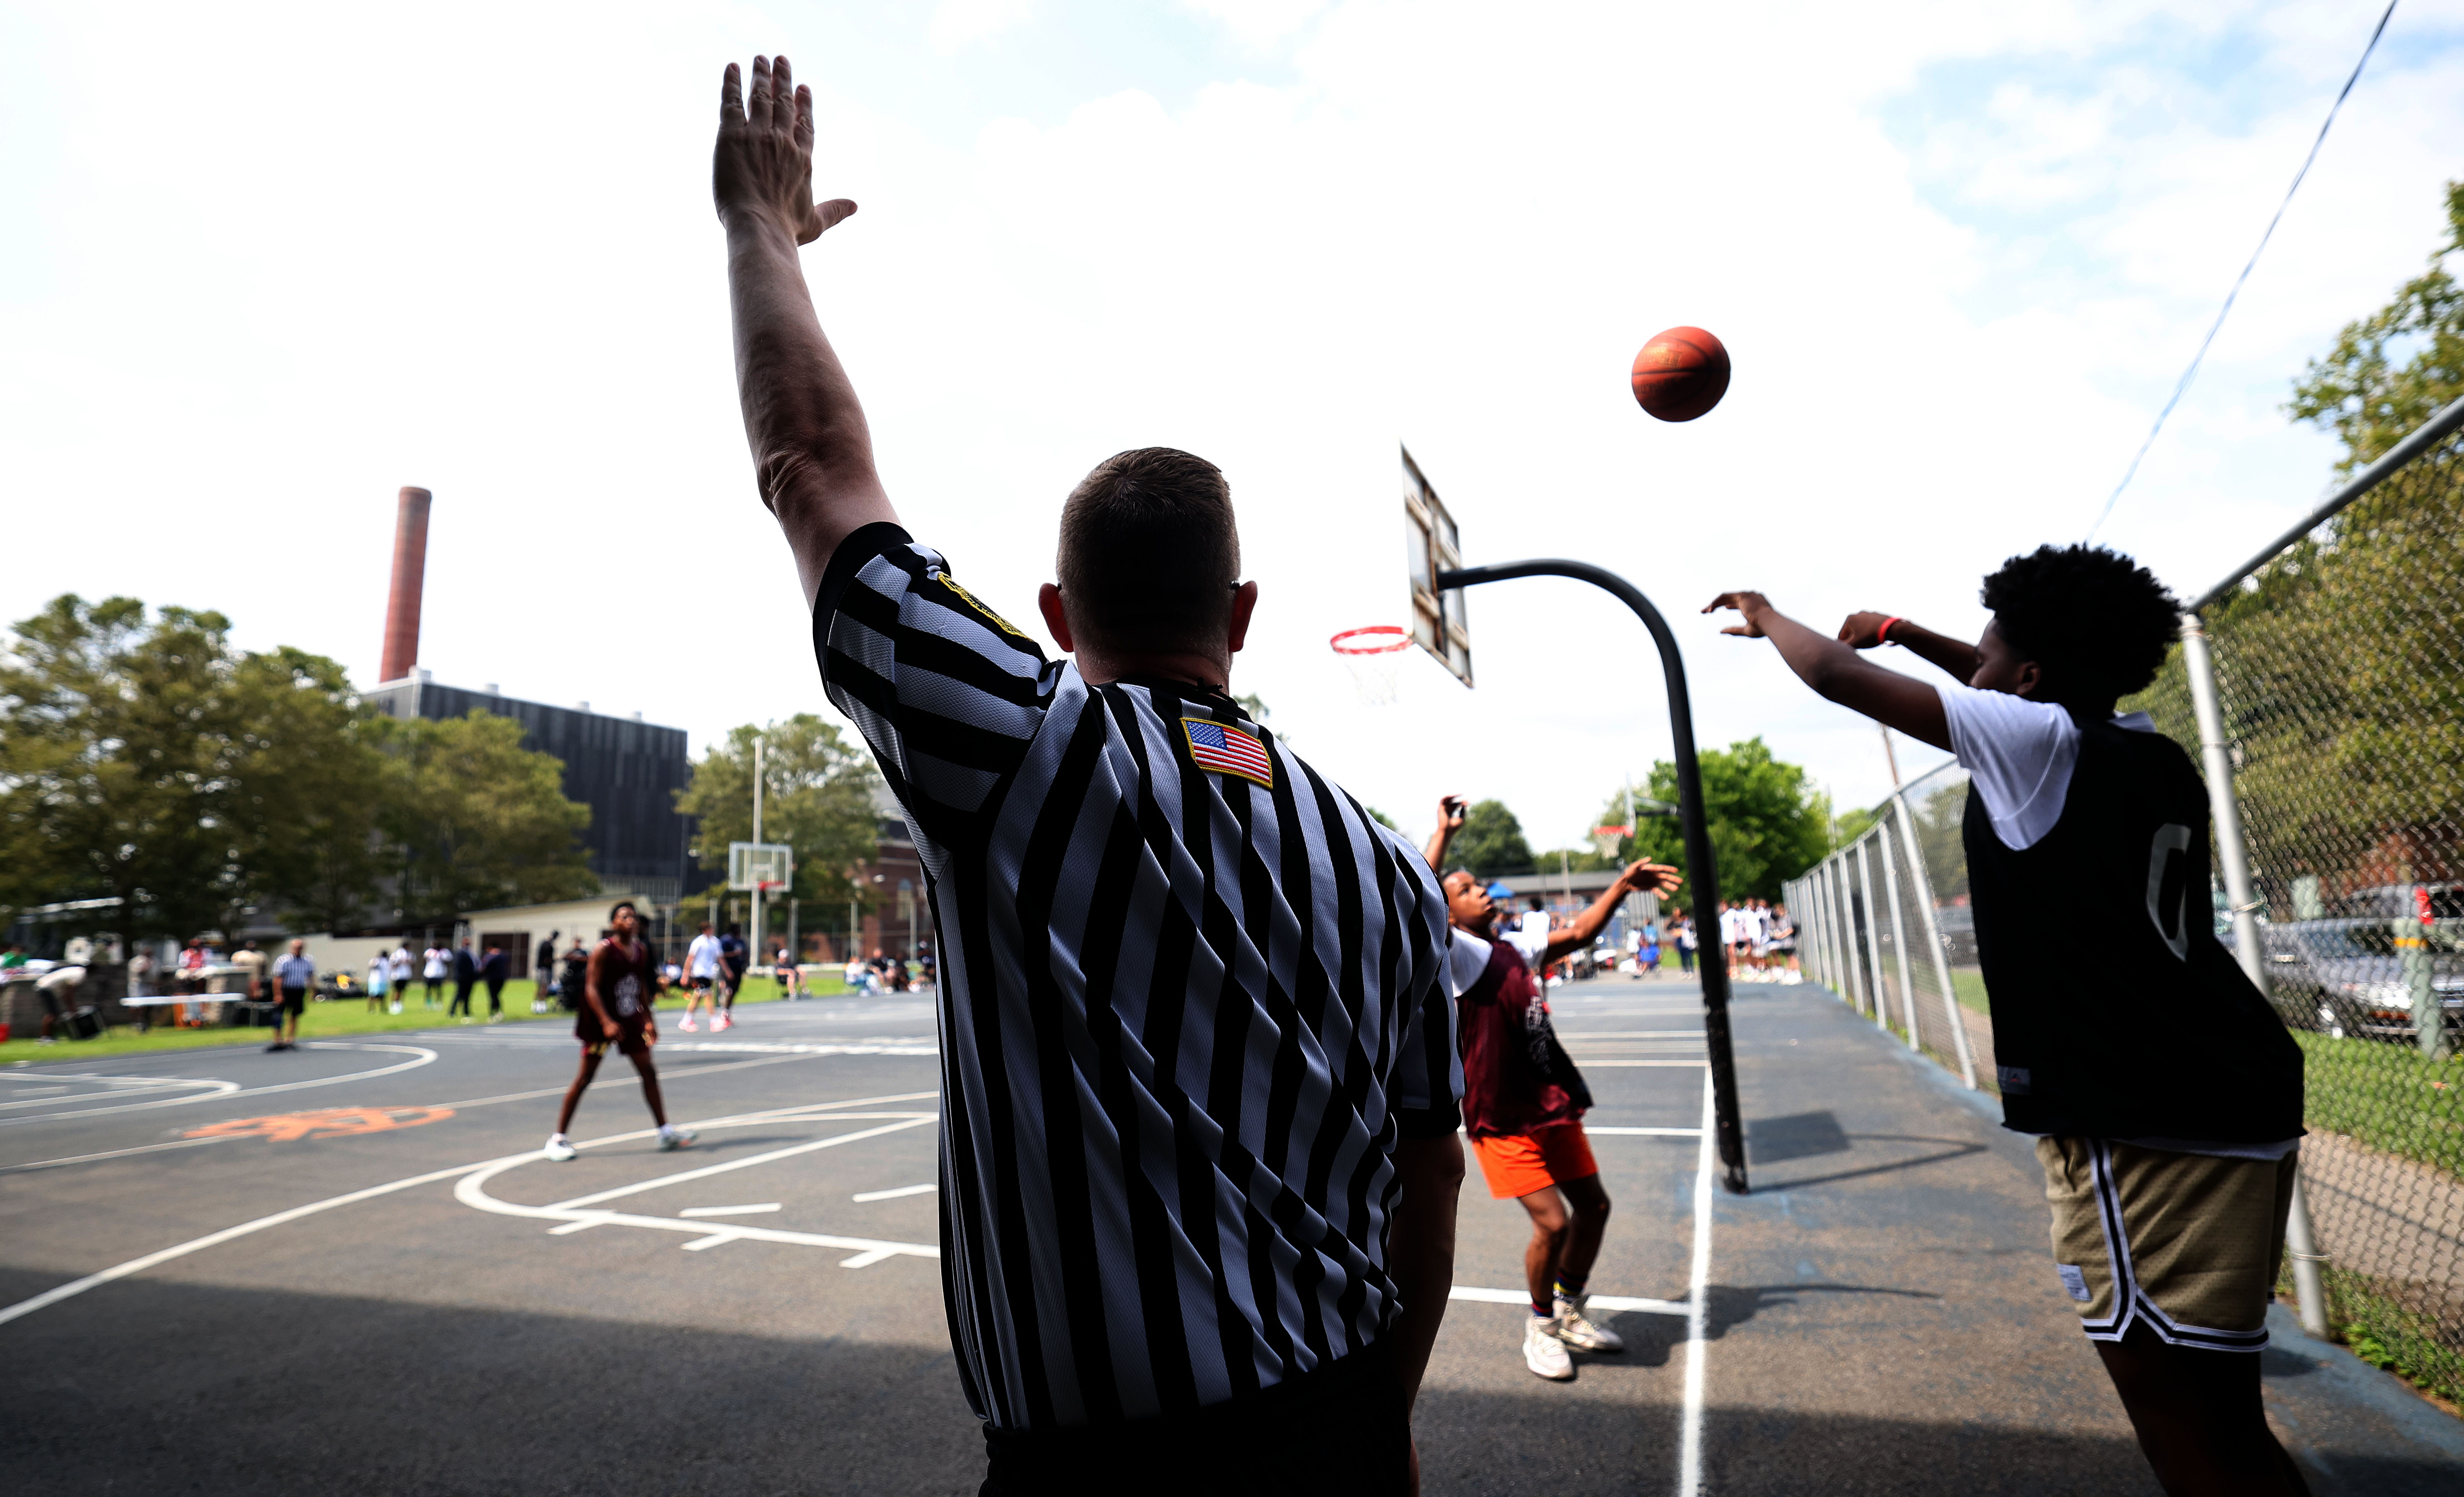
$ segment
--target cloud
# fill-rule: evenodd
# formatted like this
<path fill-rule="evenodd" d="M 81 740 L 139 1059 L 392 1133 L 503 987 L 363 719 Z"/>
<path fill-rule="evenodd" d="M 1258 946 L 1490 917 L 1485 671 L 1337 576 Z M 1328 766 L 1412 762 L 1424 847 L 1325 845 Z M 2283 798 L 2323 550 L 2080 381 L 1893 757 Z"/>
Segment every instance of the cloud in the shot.
<path fill-rule="evenodd" d="M 1327 0 L 1180 0 L 1182 9 L 1220 23 L 1243 43 L 1252 47 L 1267 46 L 1290 36 L 1327 8 Z"/>
<path fill-rule="evenodd" d="M 931 44 L 938 52 L 949 53 L 989 39 L 1026 24 L 1036 13 L 1035 0 L 939 0 L 934 11 L 928 33 Z"/>

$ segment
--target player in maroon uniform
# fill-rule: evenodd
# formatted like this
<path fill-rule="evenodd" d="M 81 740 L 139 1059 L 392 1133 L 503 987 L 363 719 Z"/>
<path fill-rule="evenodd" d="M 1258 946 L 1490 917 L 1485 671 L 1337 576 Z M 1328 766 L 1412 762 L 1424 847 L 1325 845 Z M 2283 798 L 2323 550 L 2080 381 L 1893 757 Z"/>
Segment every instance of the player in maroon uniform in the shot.
<path fill-rule="evenodd" d="M 693 1131 L 669 1125 L 650 1051 L 657 1036 L 650 1007 L 657 990 L 657 958 L 651 946 L 640 936 L 640 916 L 630 901 L 618 903 L 611 912 L 612 935 L 601 941 L 588 959 L 575 1028 L 583 1048 L 579 1072 L 563 1099 L 557 1128 L 543 1150 L 546 1159 L 562 1162 L 578 1156 L 565 1133 L 581 1099 L 611 1045 L 631 1060 L 640 1074 L 644 1097 L 658 1127 L 658 1146 L 663 1152 L 682 1147 L 696 1138 Z"/>

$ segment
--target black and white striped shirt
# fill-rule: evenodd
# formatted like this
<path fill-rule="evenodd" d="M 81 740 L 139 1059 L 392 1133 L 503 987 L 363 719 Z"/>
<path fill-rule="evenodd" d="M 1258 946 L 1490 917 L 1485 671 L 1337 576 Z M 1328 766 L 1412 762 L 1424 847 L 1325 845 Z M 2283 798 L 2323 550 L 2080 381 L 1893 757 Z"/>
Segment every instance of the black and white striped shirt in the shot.
<path fill-rule="evenodd" d="M 1462 1079 L 1444 981 L 1445 905 L 1423 860 L 1220 695 L 1164 680 L 1089 685 L 953 582 L 940 556 L 887 523 L 857 531 L 833 558 L 816 599 L 815 635 L 827 694 L 867 737 L 912 826 L 940 935 L 942 1274 L 954 1343 L 971 1404 L 998 1428 L 1045 1428 L 1178 1413 L 1242 1397 L 1373 1344 L 1399 1312 L 1383 1241 L 1398 1186 L 1390 1156 L 1397 1136 L 1441 1136 L 1456 1128 Z M 1265 749 L 1265 775 L 1203 768 L 1226 744 Z"/>

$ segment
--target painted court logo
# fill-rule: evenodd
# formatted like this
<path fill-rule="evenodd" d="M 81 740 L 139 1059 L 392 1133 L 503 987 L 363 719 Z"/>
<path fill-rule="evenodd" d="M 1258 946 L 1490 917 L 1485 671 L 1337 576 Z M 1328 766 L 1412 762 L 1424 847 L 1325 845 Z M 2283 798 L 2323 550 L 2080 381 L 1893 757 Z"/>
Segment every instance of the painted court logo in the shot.
<path fill-rule="evenodd" d="M 183 1137 L 260 1136 L 272 1141 L 349 1136 L 400 1130 L 443 1121 L 455 1115 L 450 1107 L 364 1107 L 327 1109 L 253 1118 L 230 1120 L 187 1132 Z"/>

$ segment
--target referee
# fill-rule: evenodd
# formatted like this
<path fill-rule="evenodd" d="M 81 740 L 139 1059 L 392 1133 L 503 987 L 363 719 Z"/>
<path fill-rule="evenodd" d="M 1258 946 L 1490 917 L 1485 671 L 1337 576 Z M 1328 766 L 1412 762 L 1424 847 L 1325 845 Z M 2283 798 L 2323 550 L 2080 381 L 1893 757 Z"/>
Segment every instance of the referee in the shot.
<path fill-rule="evenodd" d="M 1243 581 L 1228 486 L 1214 466 L 1166 448 L 1122 452 L 1097 466 L 1063 506 L 1057 575 L 1039 600 L 1045 627 L 1074 660 L 1057 661 L 954 580 L 951 562 L 903 530 L 874 471 L 864 414 L 813 311 L 796 251 L 854 210 L 851 202 L 811 202 L 811 104 L 782 60 L 755 59 L 748 95 L 727 69 L 715 166 L 715 201 L 727 236 L 739 392 L 760 490 L 799 561 L 826 693 L 864 734 L 913 830 L 940 936 L 942 1275 L 957 1364 L 989 1446 L 985 1491 L 1402 1493 L 1418 1486 L 1409 1411 L 1447 1299 L 1462 1157 L 1444 901 L 1425 862 L 1241 711 L 1226 689 L 1258 593 Z"/>

